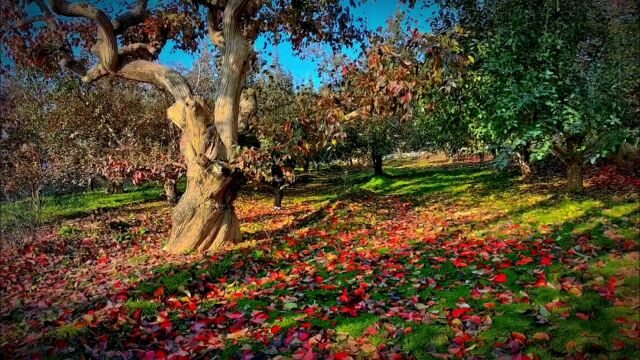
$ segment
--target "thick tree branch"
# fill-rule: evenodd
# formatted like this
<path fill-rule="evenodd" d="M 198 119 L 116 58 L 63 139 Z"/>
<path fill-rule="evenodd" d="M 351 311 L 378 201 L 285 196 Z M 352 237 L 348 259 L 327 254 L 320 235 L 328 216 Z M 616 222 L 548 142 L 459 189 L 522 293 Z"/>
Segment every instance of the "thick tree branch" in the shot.
<path fill-rule="evenodd" d="M 371 109 L 371 107 L 370 106 L 366 106 L 359 109 L 350 112 L 344 115 L 344 121 L 348 121 L 360 118 L 368 115 Z"/>
<path fill-rule="evenodd" d="M 215 124 L 224 145 L 224 153 L 222 157 L 229 161 L 234 160 L 238 139 L 239 98 L 244 85 L 246 74 L 252 59 L 252 50 L 250 44 L 243 36 L 243 13 L 248 2 L 247 0 L 230 0 L 226 5 L 222 18 L 222 28 L 224 40 L 224 45 L 222 49 L 221 74 L 221 82 L 217 90 L 214 111 Z"/>
<path fill-rule="evenodd" d="M 115 72 L 118 64 L 118 56 L 116 39 L 113 27 L 110 20 L 106 14 L 100 10 L 87 4 L 73 4 L 69 3 L 64 0 L 52 0 L 52 7 L 53 11 L 60 15 L 72 17 L 82 17 L 93 21 L 97 26 L 98 33 L 95 46 L 94 44 L 92 51 L 100 60 L 101 65 L 110 73 Z"/>
<path fill-rule="evenodd" d="M 134 43 L 124 46 L 120 47 L 118 50 L 118 55 L 123 56 L 131 55 L 132 54 L 137 52 L 142 49 L 147 51 L 149 54 L 154 55 L 157 53 L 157 49 L 154 47 L 148 44 L 142 43 Z"/>
<path fill-rule="evenodd" d="M 207 23 L 208 33 L 211 40 L 214 45 L 221 49 L 224 48 L 224 38 L 222 29 L 220 25 L 220 17 L 222 13 L 222 10 L 218 8 L 213 6 L 209 6 L 207 17 Z"/>
<path fill-rule="evenodd" d="M 192 96 L 192 92 L 186 80 L 181 74 L 176 71 L 157 63 L 144 60 L 133 60 L 128 62 L 124 62 L 114 75 L 123 78 L 155 85 L 169 92 L 174 97 L 176 101 L 184 101 Z"/>
<path fill-rule="evenodd" d="M 146 9 L 148 0 L 138 0 L 134 8 L 118 16 L 116 20 L 112 24 L 115 34 L 118 35 L 123 33 L 130 27 L 140 23 L 145 20 L 148 14 Z"/>

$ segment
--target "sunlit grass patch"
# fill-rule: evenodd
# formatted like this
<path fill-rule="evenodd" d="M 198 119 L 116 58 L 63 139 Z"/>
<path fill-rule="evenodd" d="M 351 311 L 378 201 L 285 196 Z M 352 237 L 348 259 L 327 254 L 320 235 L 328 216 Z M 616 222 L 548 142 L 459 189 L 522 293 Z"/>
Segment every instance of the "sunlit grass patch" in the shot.
<path fill-rule="evenodd" d="M 630 216 L 634 214 L 637 216 L 638 211 L 640 211 L 640 202 L 635 202 L 633 203 L 629 203 L 611 206 L 611 207 L 602 210 L 602 214 L 611 217 L 617 218 L 621 218 Z"/>
<path fill-rule="evenodd" d="M 446 352 L 450 340 L 455 336 L 454 332 L 447 326 L 431 324 L 427 324 L 425 325 L 417 325 L 413 327 L 413 333 L 406 335 L 404 335 L 401 343 L 403 350 L 404 350 L 412 354 L 418 359 L 433 359 L 431 352 Z"/>
<path fill-rule="evenodd" d="M 560 224 L 577 219 L 585 215 L 592 210 L 602 208 L 603 204 L 601 201 L 589 199 L 581 201 L 570 199 L 565 199 L 560 202 L 541 209 L 535 209 L 522 214 L 522 219 L 527 222 L 539 224 Z"/>
<path fill-rule="evenodd" d="M 340 333 L 345 333 L 355 338 L 358 338 L 362 336 L 366 329 L 380 320 L 379 316 L 374 315 L 364 313 L 366 314 L 361 314 L 357 317 L 353 318 L 340 318 L 336 319 L 337 325 L 335 329 Z"/>

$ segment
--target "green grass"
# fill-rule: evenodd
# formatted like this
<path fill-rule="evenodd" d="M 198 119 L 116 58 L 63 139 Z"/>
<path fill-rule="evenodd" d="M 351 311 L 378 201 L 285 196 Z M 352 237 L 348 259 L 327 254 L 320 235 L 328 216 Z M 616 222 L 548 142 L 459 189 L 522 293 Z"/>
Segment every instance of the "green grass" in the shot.
<path fill-rule="evenodd" d="M 127 205 L 149 201 L 158 200 L 162 198 L 163 191 L 161 187 L 152 183 L 144 186 L 128 188 L 121 194 L 108 194 L 103 191 L 97 191 L 78 194 L 72 194 L 60 196 L 43 196 L 43 205 L 38 215 L 40 223 L 47 223 L 59 219 L 80 217 L 88 215 L 96 211 L 118 208 Z M 0 209 L 0 218 L 6 230 L 22 226 L 35 215 L 29 199 L 8 203 L 3 203 Z"/>
<path fill-rule="evenodd" d="M 135 300 L 130 299 L 125 302 L 125 306 L 130 313 L 133 314 L 139 310 L 141 310 L 141 315 L 147 318 L 152 318 L 156 316 L 158 312 L 159 303 L 146 300 L 139 300 L 141 299 Z"/>

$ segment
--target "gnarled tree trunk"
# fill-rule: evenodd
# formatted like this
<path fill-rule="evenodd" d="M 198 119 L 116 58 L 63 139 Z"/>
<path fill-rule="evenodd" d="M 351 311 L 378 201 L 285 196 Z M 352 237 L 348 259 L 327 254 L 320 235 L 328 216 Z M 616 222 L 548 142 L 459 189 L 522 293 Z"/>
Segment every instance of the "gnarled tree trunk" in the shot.
<path fill-rule="evenodd" d="M 187 188 L 173 212 L 173 225 L 171 239 L 167 246 L 170 251 L 176 253 L 194 250 L 203 251 L 218 249 L 224 243 L 240 239 L 239 222 L 234 210 L 233 204 L 236 198 L 242 182 L 242 174 L 237 172 L 222 174 L 206 169 L 188 175 Z"/>
<path fill-rule="evenodd" d="M 230 165 L 234 159 L 238 140 L 238 121 L 240 97 L 252 55 L 252 45 L 244 39 L 245 32 L 250 40 L 255 38 L 257 29 L 243 28 L 242 22 L 243 16 L 251 18 L 257 9 L 245 0 L 230 0 L 224 5 L 213 2 L 208 4 L 208 26 L 211 39 L 220 49 L 222 54 L 221 73 L 221 82 L 216 95 L 214 115 L 212 119 L 203 100 L 194 95 L 185 78 L 179 73 L 160 64 L 140 59 L 139 52 L 146 51 L 153 55 L 158 50 L 147 43 L 134 43 L 119 48 L 116 36 L 135 23 L 144 20 L 146 1 L 141 1 L 134 10 L 121 16 L 113 24 L 104 12 L 88 4 L 72 4 L 62 0 L 52 0 L 52 10 L 60 15 L 90 19 L 97 27 L 96 41 L 92 51 L 100 61 L 88 71 L 70 53 L 64 55 L 60 62 L 80 75 L 85 82 L 91 82 L 108 75 L 156 85 L 172 94 L 176 102 L 168 109 L 168 116 L 182 131 L 180 147 L 187 165 L 187 189 L 174 209 L 172 233 L 166 247 L 168 251 L 176 253 L 194 250 L 213 251 L 225 242 L 238 240 L 240 236 L 238 220 L 234 212 L 233 203 L 237 196 L 242 180 L 242 173 Z"/>

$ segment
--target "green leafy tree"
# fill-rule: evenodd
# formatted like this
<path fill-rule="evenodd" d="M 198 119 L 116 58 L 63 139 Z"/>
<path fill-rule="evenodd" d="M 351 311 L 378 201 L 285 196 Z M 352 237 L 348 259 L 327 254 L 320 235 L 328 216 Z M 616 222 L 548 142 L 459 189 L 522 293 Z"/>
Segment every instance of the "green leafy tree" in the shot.
<path fill-rule="evenodd" d="M 639 33 L 636 4 L 629 1 L 606 2 L 596 1 L 522 1 L 503 0 L 489 3 L 477 1 L 450 1 L 453 10 L 442 24 L 457 23 L 472 34 L 465 44 L 477 60 L 472 69 L 475 77 L 474 92 L 476 99 L 478 120 L 475 127 L 478 134 L 499 148 L 503 154 L 516 155 L 526 176 L 529 160 L 541 159 L 553 153 L 561 157 L 566 165 L 567 186 L 570 191 L 581 191 L 583 187 L 582 165 L 587 161 L 593 162 L 612 153 L 637 130 L 638 53 Z"/>

